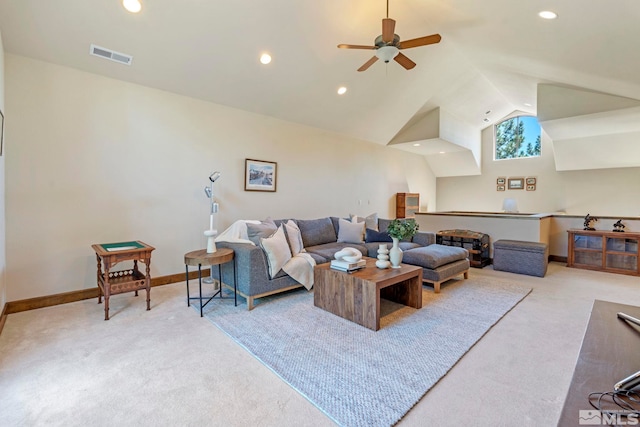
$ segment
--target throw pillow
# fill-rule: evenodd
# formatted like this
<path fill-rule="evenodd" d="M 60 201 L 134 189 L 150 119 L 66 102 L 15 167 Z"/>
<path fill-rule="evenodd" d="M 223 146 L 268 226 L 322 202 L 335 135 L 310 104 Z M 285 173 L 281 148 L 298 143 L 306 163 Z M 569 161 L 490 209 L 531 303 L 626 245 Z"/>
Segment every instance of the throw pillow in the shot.
<path fill-rule="evenodd" d="M 365 222 L 365 227 L 373 230 L 378 231 L 378 214 L 376 213 L 372 213 L 366 217 L 362 217 L 352 214 L 350 214 L 350 218 L 352 222 Z"/>
<path fill-rule="evenodd" d="M 290 220 L 286 223 L 284 223 L 284 230 L 293 256 L 305 251 L 300 230 L 296 223 L 292 220 Z"/>
<path fill-rule="evenodd" d="M 367 228 L 366 231 L 365 243 L 378 242 L 391 242 L 393 241 L 391 237 L 386 231 L 382 232 L 378 232 L 378 231 Z"/>
<path fill-rule="evenodd" d="M 337 242 L 344 243 L 352 243 L 359 244 L 363 243 L 362 237 L 363 239 L 364 229 L 365 223 L 362 222 L 358 223 L 354 223 L 340 218 L 339 222 L 339 226 Z"/>
<path fill-rule="evenodd" d="M 272 235 L 277 229 L 275 222 L 269 217 L 263 221 L 259 224 L 247 223 L 247 231 L 248 239 L 259 246 L 261 238 L 266 238 Z"/>
<path fill-rule="evenodd" d="M 270 278 L 274 278 L 276 275 L 282 268 L 292 257 L 284 230 L 281 225 L 273 235 L 267 238 L 260 238 L 260 246 L 263 250 L 267 258 Z"/>

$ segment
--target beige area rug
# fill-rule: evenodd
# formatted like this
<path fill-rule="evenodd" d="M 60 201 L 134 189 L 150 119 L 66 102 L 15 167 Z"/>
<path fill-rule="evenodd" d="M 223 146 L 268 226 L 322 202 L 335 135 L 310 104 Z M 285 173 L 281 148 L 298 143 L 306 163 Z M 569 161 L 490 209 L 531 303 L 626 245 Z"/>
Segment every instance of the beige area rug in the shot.
<path fill-rule="evenodd" d="M 456 363 L 485 333 L 532 290 L 513 282 L 482 278 L 450 281 L 438 295 L 429 288 L 423 288 L 423 309 L 417 310 L 384 300 L 380 331 L 375 332 L 315 307 L 312 293 L 303 290 L 271 297 L 250 311 L 233 306 L 233 300 L 226 300 L 205 312 L 206 317 L 337 423 L 344 426 L 387 426 L 396 424 Z"/>

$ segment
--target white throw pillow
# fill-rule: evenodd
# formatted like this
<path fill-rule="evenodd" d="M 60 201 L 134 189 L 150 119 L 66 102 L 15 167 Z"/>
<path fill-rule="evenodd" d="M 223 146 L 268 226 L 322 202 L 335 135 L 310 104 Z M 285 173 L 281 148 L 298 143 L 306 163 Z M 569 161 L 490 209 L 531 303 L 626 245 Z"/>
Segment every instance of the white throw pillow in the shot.
<path fill-rule="evenodd" d="M 284 224 L 284 228 L 286 233 L 287 238 L 291 251 L 292 256 L 294 256 L 301 252 L 305 252 L 304 246 L 301 235 L 301 231 L 297 225 L 293 220 L 289 220 L 288 222 Z"/>
<path fill-rule="evenodd" d="M 360 222 L 354 223 L 341 218 L 339 220 L 339 226 L 337 242 L 346 243 L 355 243 L 360 244 L 364 243 L 363 239 L 365 227 L 365 222 Z"/>
<path fill-rule="evenodd" d="M 362 217 L 352 214 L 350 214 L 351 221 L 354 222 L 365 222 L 367 228 L 377 231 L 378 231 L 378 214 L 376 213 L 372 213 L 366 217 Z"/>
<path fill-rule="evenodd" d="M 292 256 L 284 231 L 283 226 L 280 226 L 274 234 L 267 238 L 260 238 L 260 245 L 265 253 L 268 262 L 270 278 L 276 277 L 275 276 Z"/>

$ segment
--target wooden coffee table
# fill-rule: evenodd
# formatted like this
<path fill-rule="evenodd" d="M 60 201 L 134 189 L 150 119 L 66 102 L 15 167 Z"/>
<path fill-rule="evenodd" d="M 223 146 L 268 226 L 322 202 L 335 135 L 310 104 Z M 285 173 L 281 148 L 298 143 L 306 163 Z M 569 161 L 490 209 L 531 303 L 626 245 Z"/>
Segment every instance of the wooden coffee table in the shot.
<path fill-rule="evenodd" d="M 314 268 L 314 305 L 327 311 L 375 331 L 380 330 L 380 297 L 396 302 L 418 309 L 422 308 L 422 267 L 402 264 L 400 269 L 378 269 L 375 265 L 375 258 L 366 258 L 367 262 L 366 268 L 350 273 L 335 270 L 330 268 L 330 263 L 318 265 Z"/>

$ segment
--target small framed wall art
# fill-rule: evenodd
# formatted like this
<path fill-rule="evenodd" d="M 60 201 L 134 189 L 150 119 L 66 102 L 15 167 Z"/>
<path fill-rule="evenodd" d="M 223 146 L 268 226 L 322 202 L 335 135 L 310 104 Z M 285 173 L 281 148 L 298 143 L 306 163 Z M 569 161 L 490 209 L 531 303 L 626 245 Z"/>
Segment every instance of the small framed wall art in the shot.
<path fill-rule="evenodd" d="M 497 180 L 496 184 L 499 186 L 503 186 L 506 185 L 506 178 L 504 177 L 498 177 Z"/>
<path fill-rule="evenodd" d="M 528 191 L 535 191 L 536 189 L 536 185 L 534 184 L 530 184 L 532 185 L 527 184 L 526 189 Z"/>
<path fill-rule="evenodd" d="M 524 178 L 509 178 L 508 181 L 508 189 L 511 190 L 524 189 L 524 182 L 525 182 Z"/>
<path fill-rule="evenodd" d="M 497 191 L 505 191 L 505 185 L 497 185 Z"/>
<path fill-rule="evenodd" d="M 277 176 L 277 163 L 275 162 L 266 161 L 251 159 L 245 159 L 245 191 L 261 191 L 276 192 Z"/>
<path fill-rule="evenodd" d="M 534 177 L 527 177 L 526 180 L 526 184 L 527 186 L 532 185 L 536 185 L 536 178 Z"/>

